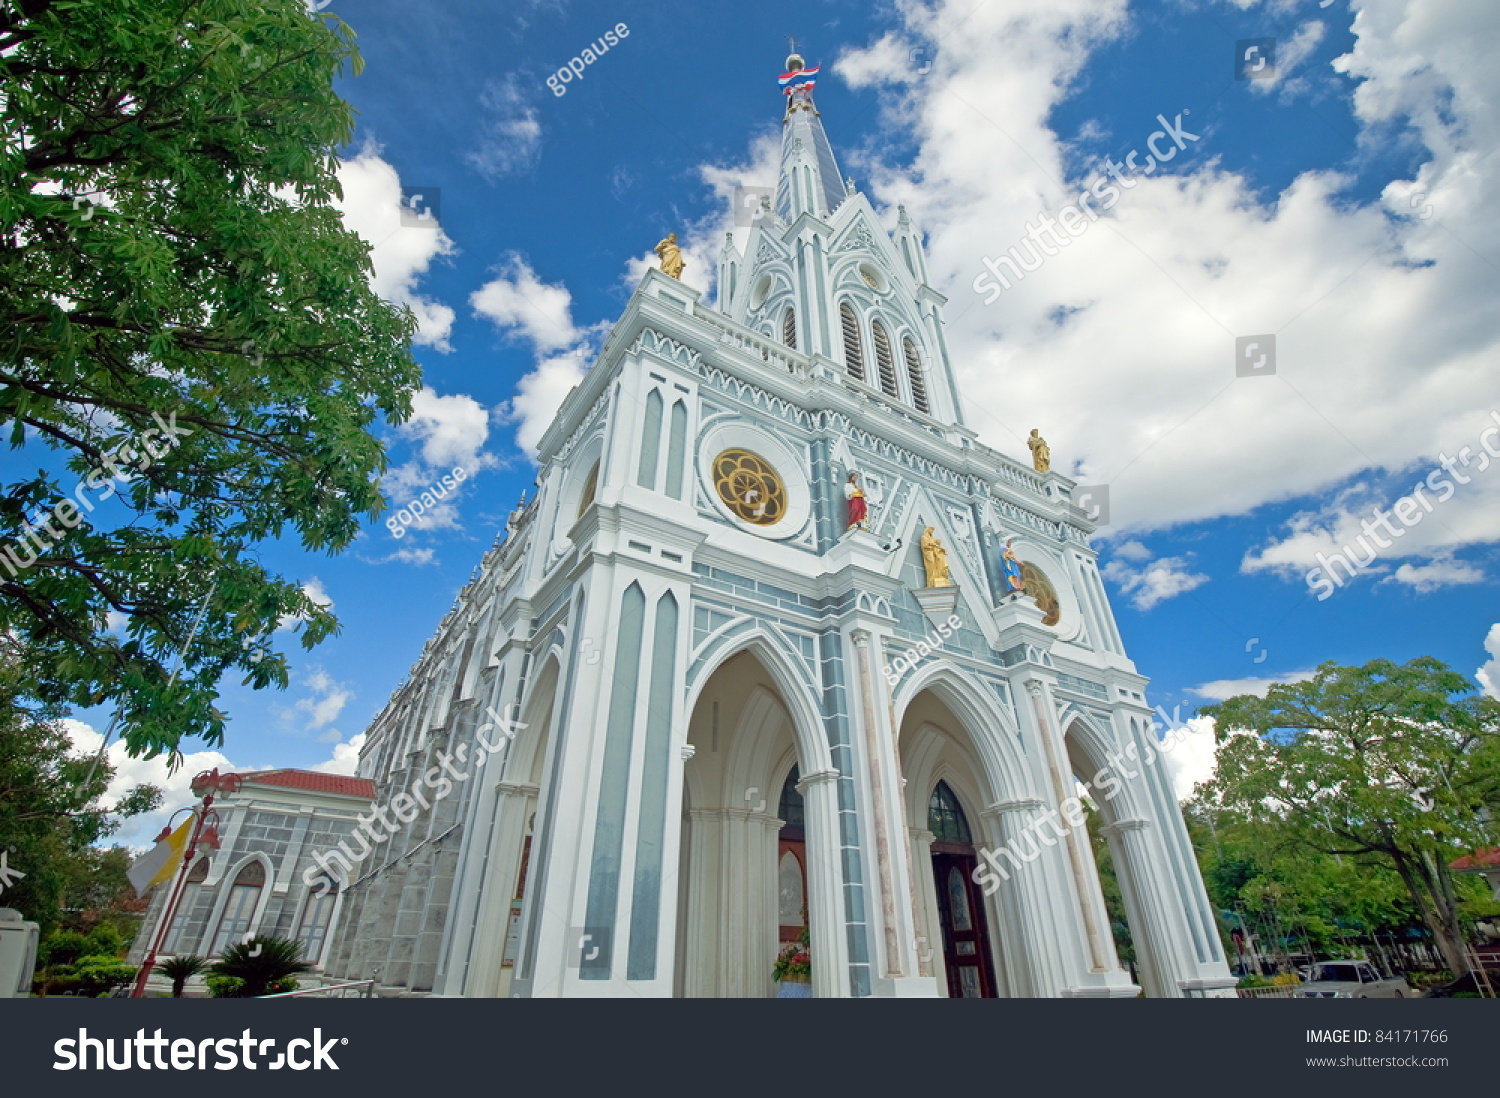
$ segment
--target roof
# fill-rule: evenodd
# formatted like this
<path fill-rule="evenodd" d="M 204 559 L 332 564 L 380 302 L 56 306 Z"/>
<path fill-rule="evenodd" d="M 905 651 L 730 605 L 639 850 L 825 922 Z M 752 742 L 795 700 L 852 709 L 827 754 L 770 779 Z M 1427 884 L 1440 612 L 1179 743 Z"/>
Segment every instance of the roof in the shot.
<path fill-rule="evenodd" d="M 1500 869 L 1500 847 L 1478 848 L 1474 854 L 1462 857 L 1450 863 L 1450 869 L 1461 872 L 1466 871 L 1474 872 Z"/>
<path fill-rule="evenodd" d="M 350 796 L 373 800 L 376 794 L 374 781 L 370 779 L 296 769 L 278 769 L 239 775 L 247 783 L 275 786 L 331 794 Z"/>

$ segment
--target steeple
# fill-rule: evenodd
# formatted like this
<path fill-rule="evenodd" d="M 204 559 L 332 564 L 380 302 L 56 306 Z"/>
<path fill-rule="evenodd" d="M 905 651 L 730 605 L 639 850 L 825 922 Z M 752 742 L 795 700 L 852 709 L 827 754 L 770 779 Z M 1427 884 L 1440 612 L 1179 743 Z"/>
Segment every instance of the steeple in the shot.
<path fill-rule="evenodd" d="M 818 70 L 793 51 L 778 81 L 786 97 L 780 165 L 774 204 L 767 201 L 754 212 L 743 252 L 729 236 L 720 254 L 719 309 L 733 319 L 798 352 L 821 359 L 844 384 L 909 417 L 913 413 L 944 426 L 962 426 L 961 409 L 944 342 L 940 308 L 947 300 L 928 284 L 922 234 L 902 207 L 893 233 L 887 231 L 865 195 L 841 177 L 837 161 L 812 96 Z"/>
<path fill-rule="evenodd" d="M 775 208 L 784 220 L 793 221 L 804 212 L 824 219 L 843 202 L 845 191 L 834 154 L 813 101 L 812 92 L 818 68 L 807 69 L 801 56 L 793 52 L 785 61 L 786 69 L 781 78 L 787 98 Z"/>

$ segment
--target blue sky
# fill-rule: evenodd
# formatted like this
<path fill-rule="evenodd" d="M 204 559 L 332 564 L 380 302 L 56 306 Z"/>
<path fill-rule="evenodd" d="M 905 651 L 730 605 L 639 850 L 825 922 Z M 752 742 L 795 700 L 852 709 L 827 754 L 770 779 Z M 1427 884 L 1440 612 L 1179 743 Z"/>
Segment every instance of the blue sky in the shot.
<path fill-rule="evenodd" d="M 390 435 L 397 505 L 459 463 L 474 474 L 435 526 L 396 538 L 379 523 L 339 559 L 269 545 L 265 559 L 331 597 L 344 631 L 309 654 L 288 645 L 294 681 L 284 694 L 227 687 L 222 704 L 232 716 L 222 761 L 241 768 L 319 765 L 341 757 L 401 680 L 536 472 L 528 450 L 628 297 L 657 239 L 675 229 L 687 244 L 687 282 L 708 289 L 733 182 L 765 183 L 783 102 L 775 83 L 791 34 L 822 73 L 816 99 L 842 166 L 893 220 L 897 200 L 926 228 L 971 426 L 993 447 L 1023 458 L 1025 430 L 1040 426 L 1060 470 L 1111 489 L 1114 515 L 1098 542 L 1126 646 L 1162 707 L 1187 713 L 1226 688 L 1307 671 L 1318 663 L 1435 655 L 1469 675 L 1500 655 L 1499 603 L 1500 472 L 1487 471 L 1425 516 L 1359 580 L 1319 602 L 1303 579 L 1314 554 L 1346 543 L 1375 504 L 1388 505 L 1461 446 L 1473 448 L 1500 401 L 1499 216 L 1481 200 L 1495 192 L 1496 72 L 1476 43 L 1496 40 L 1495 15 L 1482 5 L 1413 5 L 1398 0 L 1139 2 L 1116 0 L 940 0 L 932 7 L 860 2 L 730 4 L 335 0 L 328 6 L 356 30 L 366 68 L 339 88 L 358 110 L 358 135 L 346 153 L 346 218 L 376 245 L 377 289 L 418 309 L 427 392 L 412 426 Z M 1199 137 L 1066 252 L 987 306 L 971 285 L 983 262 L 1021 239 L 1027 219 L 1062 206 L 1112 158 L 1143 148 L 1161 114 Z M 1234 337 L 1275 333 L 1277 376 L 1235 378 Z M 620 22 L 630 33 L 555 96 L 545 79 Z M 1276 38 L 1275 78 L 1235 79 L 1236 41 Z M 397 187 L 438 197 L 438 228 L 397 224 Z"/>

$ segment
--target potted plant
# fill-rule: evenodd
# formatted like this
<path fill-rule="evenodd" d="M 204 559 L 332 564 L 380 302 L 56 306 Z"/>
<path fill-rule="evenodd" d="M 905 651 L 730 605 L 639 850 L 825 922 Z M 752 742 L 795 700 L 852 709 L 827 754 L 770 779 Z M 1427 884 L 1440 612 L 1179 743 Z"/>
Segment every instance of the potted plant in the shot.
<path fill-rule="evenodd" d="M 788 943 L 781 948 L 773 968 L 773 977 L 778 983 L 777 998 L 812 997 L 811 985 L 810 944 L 808 929 L 804 926 L 796 941 Z"/>

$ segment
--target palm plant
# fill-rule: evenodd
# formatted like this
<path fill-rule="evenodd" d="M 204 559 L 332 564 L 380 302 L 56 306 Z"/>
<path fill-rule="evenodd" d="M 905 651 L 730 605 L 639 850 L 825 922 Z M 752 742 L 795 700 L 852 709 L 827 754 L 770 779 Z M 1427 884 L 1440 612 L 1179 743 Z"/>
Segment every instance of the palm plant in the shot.
<path fill-rule="evenodd" d="M 234 992 L 234 997 L 256 997 L 266 994 L 271 986 L 298 974 L 310 971 L 313 966 L 301 959 L 301 945 L 296 941 L 266 936 L 253 938 L 225 949 L 219 962 L 213 966 L 213 973 L 222 977 L 230 977 L 243 982 Z"/>
<path fill-rule="evenodd" d="M 157 965 L 160 972 L 172 980 L 172 997 L 178 998 L 182 997 L 187 980 L 208 968 L 208 962 L 202 957 L 190 954 L 171 957 Z"/>

